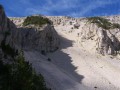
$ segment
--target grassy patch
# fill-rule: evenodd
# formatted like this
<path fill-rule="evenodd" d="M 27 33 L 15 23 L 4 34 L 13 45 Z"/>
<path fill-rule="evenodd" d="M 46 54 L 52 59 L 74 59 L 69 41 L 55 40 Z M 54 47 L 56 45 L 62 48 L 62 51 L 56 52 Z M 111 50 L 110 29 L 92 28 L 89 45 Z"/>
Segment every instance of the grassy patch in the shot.
<path fill-rule="evenodd" d="M 24 26 L 30 25 L 31 24 L 41 26 L 45 24 L 51 24 L 51 21 L 47 18 L 45 18 L 41 16 L 28 16 L 23 23 Z"/>
<path fill-rule="evenodd" d="M 92 17 L 87 19 L 89 20 L 88 21 L 91 23 L 95 23 L 97 26 L 107 30 L 111 29 L 120 28 L 120 24 L 116 23 L 112 23 L 107 19 L 100 17 Z"/>

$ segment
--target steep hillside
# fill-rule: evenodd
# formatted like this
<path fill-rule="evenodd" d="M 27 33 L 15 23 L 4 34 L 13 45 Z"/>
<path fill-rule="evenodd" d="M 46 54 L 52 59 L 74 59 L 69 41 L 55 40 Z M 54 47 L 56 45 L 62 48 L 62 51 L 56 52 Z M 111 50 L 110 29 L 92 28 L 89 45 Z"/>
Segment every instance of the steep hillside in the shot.
<path fill-rule="evenodd" d="M 44 76 L 46 83 L 47 81 L 47 86 L 51 88 L 53 90 L 120 90 L 120 85 L 119 87 L 120 81 L 120 57 L 119 53 L 120 47 L 120 24 L 120 20 L 119 16 L 100 17 L 82 18 L 76 18 L 61 16 L 43 16 L 44 18 L 48 18 L 53 22 L 53 26 L 55 30 L 58 34 L 59 36 L 60 44 L 59 48 L 55 52 L 49 53 L 45 55 L 41 55 L 39 51 L 36 51 L 35 46 L 33 49 L 34 51 L 29 50 L 30 48 L 24 51 L 26 60 L 32 63 L 36 71 Z M 10 18 L 19 28 L 24 27 L 23 24 L 25 20 L 28 17 L 17 18 L 14 17 Z M 30 26 L 32 25 L 28 26 L 26 27 L 32 27 Z M 40 15 L 36 15 L 34 16 L 38 16 Z M 34 25 L 31 26 L 34 27 Z M 35 28 L 37 28 L 36 25 Z"/>
<path fill-rule="evenodd" d="M 76 37 L 76 41 L 79 43 L 88 51 L 90 50 L 91 51 L 90 49 L 94 49 L 96 50 L 91 50 L 95 53 L 97 52 L 104 55 L 115 55 L 119 52 L 120 48 L 120 44 L 119 39 L 120 34 L 119 30 L 120 28 L 120 24 L 118 23 L 119 19 L 119 16 L 112 16 L 110 17 L 99 17 L 83 18 L 78 18 L 62 17 L 49 17 L 54 23 L 54 25 L 57 25 L 56 28 L 59 27 L 63 28 L 61 30 L 61 31 L 63 30 L 70 35 L 74 35 L 72 36 Z M 87 42 L 90 42 L 91 44 L 89 50 L 87 47 L 86 48 L 84 44 L 87 44 Z"/>
<path fill-rule="evenodd" d="M 46 23 L 42 23 L 39 27 L 35 24 L 34 23 L 25 25 L 27 27 L 22 27 L 18 28 L 9 18 L 8 19 L 4 11 L 4 9 L 2 5 L 0 5 L 0 90 L 51 90 L 46 87 L 46 82 L 45 84 L 44 78 L 40 73 L 36 73 L 36 72 L 32 66 L 28 61 L 25 61 L 24 52 L 25 51 L 31 51 L 35 50 L 41 52 L 38 54 L 43 55 L 41 54 L 45 55 L 48 52 L 52 52 L 58 49 L 59 47 L 59 39 L 57 33 L 52 25 L 52 22 L 51 24 L 45 21 L 49 19 L 44 19 L 41 21 Z"/>
<path fill-rule="evenodd" d="M 82 45 L 84 47 L 86 46 L 83 44 L 88 44 L 84 42 L 86 42 L 90 41 L 91 43 L 91 47 L 88 49 L 87 47 L 88 52 L 89 50 L 90 52 L 92 48 L 96 50 L 92 50 L 95 53 L 99 53 L 103 55 L 117 55 L 119 53 L 120 47 L 120 41 L 119 43 L 120 36 L 119 38 L 120 34 L 119 29 L 120 29 L 119 18 L 120 20 L 119 16 L 102 17 L 83 18 L 75 18 L 60 16 L 47 16 L 53 23 L 55 28 L 59 27 L 63 28 L 63 30 L 67 33 L 76 37 L 76 41 Z M 20 24 L 22 27 L 23 22 L 25 18 L 11 18 L 16 24 L 19 28 Z M 18 24 L 19 22 L 19 26 Z M 62 29 L 61 30 L 62 32 Z"/>

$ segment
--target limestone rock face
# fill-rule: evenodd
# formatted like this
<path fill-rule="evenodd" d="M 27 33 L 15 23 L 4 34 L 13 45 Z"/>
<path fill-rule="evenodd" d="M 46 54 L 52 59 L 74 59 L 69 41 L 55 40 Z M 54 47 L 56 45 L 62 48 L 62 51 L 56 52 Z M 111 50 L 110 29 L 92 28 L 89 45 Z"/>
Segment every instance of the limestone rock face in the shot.
<path fill-rule="evenodd" d="M 120 28 L 112 29 L 107 30 L 97 26 L 95 23 L 90 23 L 87 18 L 74 18 L 58 16 L 59 17 L 55 16 L 57 17 L 48 16 L 49 19 L 53 21 L 54 25 L 57 29 L 58 26 L 58 29 L 61 28 L 61 32 L 63 31 L 69 35 L 75 36 L 74 37 L 79 44 L 80 48 L 81 46 L 83 50 L 84 48 L 85 50 L 90 52 L 91 53 L 98 53 L 104 55 L 115 55 L 119 53 L 120 47 Z M 120 16 L 110 16 L 106 17 L 101 17 L 104 18 L 108 19 L 110 22 L 114 23 L 116 23 L 120 24 Z M 78 24 L 79 28 L 74 28 L 74 25 L 76 25 L 76 22 Z"/>
<path fill-rule="evenodd" d="M 53 27 L 50 25 L 44 25 L 43 27 L 39 28 L 31 27 L 33 28 L 19 28 L 15 35 L 14 35 L 13 39 L 15 43 L 16 47 L 20 47 L 24 49 L 25 50 L 37 50 L 42 51 L 40 50 L 47 52 L 51 52 L 57 50 L 59 46 L 59 39 L 57 33 L 54 28 L 55 27 Z"/>
<path fill-rule="evenodd" d="M 119 39 L 118 34 L 119 36 L 120 35 L 119 28 L 118 30 L 114 29 L 116 30 L 105 30 L 101 28 L 97 27 L 97 25 L 88 23 L 86 23 L 82 28 L 81 32 L 79 34 L 80 38 L 79 36 L 80 43 L 84 42 L 88 42 L 86 41 L 91 40 L 91 44 L 94 43 L 94 47 L 93 47 L 96 51 L 97 52 L 103 55 L 108 55 L 108 54 L 110 55 L 117 54 L 117 53 L 120 49 L 120 44 Z M 118 35 L 116 35 L 117 33 Z"/>
<path fill-rule="evenodd" d="M 104 29 L 97 26 L 96 24 L 92 23 L 88 23 L 87 19 L 85 18 L 75 18 L 60 16 L 45 16 L 48 18 L 53 22 L 54 27 L 50 25 L 45 25 L 42 27 L 31 26 L 31 25 L 28 27 L 23 27 L 22 24 L 24 21 L 26 17 L 18 18 L 9 18 L 17 25 L 18 29 L 14 29 L 12 28 L 11 32 L 12 32 L 10 37 L 9 35 L 9 39 L 6 39 L 11 42 L 14 43 L 14 47 L 18 48 L 22 48 L 26 50 L 38 50 L 47 52 L 56 50 L 59 46 L 59 39 L 57 34 L 54 28 L 59 28 L 68 34 L 69 34 L 75 37 L 76 39 L 76 41 L 78 41 L 80 45 L 80 47 L 82 47 L 87 51 L 93 52 L 95 53 L 99 53 L 103 55 L 113 55 L 118 53 L 120 49 L 120 29 L 117 28 L 117 29 L 104 30 Z M 119 18 L 120 16 L 111 16 L 107 17 L 102 17 L 107 19 L 111 22 L 118 23 L 119 25 L 120 18 Z M 6 31 L 8 28 L 7 23 L 6 25 L 7 19 L 4 15 L 5 15 L 3 11 L 0 16 L 4 18 L 4 23 L 2 27 L 2 28 L 4 27 Z M 74 28 L 74 25 L 76 25 L 76 22 L 79 26 L 79 28 Z M 9 26 L 12 27 L 16 28 L 15 27 L 11 22 Z M 2 35 L 0 36 L 1 37 L 2 37 Z M 9 21 L 10 23 L 10 20 Z M 1 39 L 3 38 L 0 38 Z"/>
<path fill-rule="evenodd" d="M 29 50 L 35 50 L 47 52 L 51 52 L 56 50 L 57 48 L 58 50 L 59 44 L 59 38 L 57 33 L 52 25 L 48 25 L 48 24 L 41 26 L 43 27 L 32 26 L 32 25 L 28 27 L 22 27 L 22 24 L 25 18 L 21 19 L 18 19 L 19 27 L 16 27 L 16 25 L 12 23 L 13 19 L 12 21 L 6 17 L 4 10 L 2 6 L 0 6 L 0 44 L 4 39 L 7 46 L 8 43 L 11 47 L 18 49 Z"/>

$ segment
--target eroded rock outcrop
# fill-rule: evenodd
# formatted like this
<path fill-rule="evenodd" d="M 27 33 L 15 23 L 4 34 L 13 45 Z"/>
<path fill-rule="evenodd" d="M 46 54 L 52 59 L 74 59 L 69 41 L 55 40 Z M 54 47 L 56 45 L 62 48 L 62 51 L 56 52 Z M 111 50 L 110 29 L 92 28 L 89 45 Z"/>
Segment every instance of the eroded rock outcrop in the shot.
<path fill-rule="evenodd" d="M 95 51 L 103 55 L 109 55 L 107 54 L 111 55 L 118 54 L 116 53 L 120 50 L 120 46 L 119 37 L 118 35 L 120 35 L 119 29 L 110 30 L 106 30 L 102 28 L 99 28 L 96 24 L 90 23 L 87 22 L 83 27 L 80 33 L 79 34 L 80 38 L 79 36 L 80 43 L 90 40 L 91 40 L 91 44 L 94 42 L 95 43 L 94 46 Z"/>
<path fill-rule="evenodd" d="M 52 25 L 48 24 L 44 25 L 41 27 L 35 26 L 33 25 L 29 25 L 29 27 L 24 27 L 22 26 L 18 28 L 16 28 L 15 24 L 11 23 L 13 22 L 9 20 L 6 16 L 4 10 L 2 6 L 0 6 L 0 44 L 4 39 L 7 46 L 9 44 L 11 47 L 19 49 L 30 50 L 36 50 L 46 52 L 51 52 L 56 50 L 57 48 L 58 50 L 59 44 L 59 38 L 57 34 L 57 33 Z M 23 21 L 21 22 L 23 22 L 25 18 L 21 20 Z M 19 21 L 20 25 L 21 23 L 20 19 Z"/>
<path fill-rule="evenodd" d="M 120 47 L 120 26 L 119 22 L 120 20 L 119 16 L 100 17 L 84 18 L 78 18 L 62 17 L 50 17 L 49 15 L 48 19 L 49 18 L 53 21 L 54 25 L 57 29 L 58 26 L 58 30 L 60 27 L 62 32 L 62 30 L 68 34 L 73 35 L 77 42 L 79 42 L 80 45 L 78 45 L 87 51 L 88 51 L 92 53 L 98 53 L 104 55 L 117 55 L 119 53 Z M 76 25 L 80 27 L 76 29 L 74 26 L 75 26 L 77 22 L 78 25 Z M 91 19 L 94 22 L 90 22 Z"/>
<path fill-rule="evenodd" d="M 86 51 L 94 52 L 95 53 L 99 53 L 103 55 L 115 55 L 119 53 L 120 47 L 120 30 L 119 23 L 120 19 L 119 16 L 113 16 L 96 18 L 93 20 L 101 19 L 99 20 L 104 21 L 102 27 L 105 23 L 105 27 L 103 28 L 98 25 L 94 23 L 90 23 L 88 20 L 88 18 L 76 18 L 60 16 L 45 16 L 48 18 L 53 22 L 54 27 L 59 28 L 61 28 L 61 32 L 63 27 L 63 31 L 66 31 L 69 35 L 73 34 L 73 35 L 79 43 L 79 44 L 83 46 Z M 44 31 L 45 27 L 46 27 L 46 31 L 50 32 L 49 31 L 47 27 L 49 27 L 49 28 L 53 33 L 54 34 L 52 38 L 54 38 L 52 46 L 51 46 L 49 41 L 47 40 L 46 42 L 41 40 L 31 40 L 29 41 L 33 41 L 31 42 L 26 41 L 28 40 L 31 38 L 36 38 L 37 36 L 31 35 L 31 37 L 29 36 L 22 42 L 24 42 L 24 48 L 27 49 L 29 45 L 30 50 L 31 49 L 33 48 L 37 49 L 41 49 L 40 48 L 46 51 L 51 51 L 50 48 L 53 47 L 57 48 L 58 44 L 58 40 L 59 41 L 55 33 L 56 33 L 54 29 L 53 31 L 54 28 L 48 25 L 47 25 L 39 29 L 37 29 L 33 28 L 38 31 L 36 32 L 41 32 L 40 36 L 43 38 L 47 37 L 48 34 L 45 32 Z M 21 28 L 25 18 L 11 18 L 12 21 L 16 23 L 17 26 Z M 23 36 L 25 39 L 25 36 L 28 32 L 29 31 L 34 32 L 34 30 L 29 28 L 31 30 L 26 30 L 25 28 L 21 30 L 20 29 L 20 33 L 24 32 Z M 110 22 L 114 23 L 115 26 L 113 26 L 114 28 L 109 28 L 109 24 L 110 25 L 112 24 Z M 32 42 L 37 43 L 38 46 L 30 44 Z M 73 27 L 75 26 L 76 24 L 78 28 Z M 40 41 L 43 44 L 39 44 Z M 89 47 L 86 45 L 90 44 Z M 108 24 L 106 27 L 106 23 Z M 115 28 L 116 26 L 118 28 Z M 30 38 L 28 39 L 27 39 L 28 37 Z M 47 44 L 44 43 L 48 42 L 47 43 Z M 43 30 L 41 30 L 42 28 Z M 17 36 L 19 36 L 18 34 Z M 21 40 L 23 39 L 19 39 Z M 20 42 L 22 41 L 18 41 Z M 18 45 L 20 45 L 19 43 Z M 45 46 L 47 47 L 44 47 Z"/>
<path fill-rule="evenodd" d="M 34 27 L 30 28 L 19 28 L 17 32 L 14 36 L 14 40 L 16 47 L 20 47 L 24 49 L 25 50 L 36 50 L 40 51 L 51 52 L 57 50 L 59 46 L 59 38 L 56 31 L 53 29 L 55 28 L 50 25 L 47 24 L 39 28 Z M 17 38 L 18 40 L 15 39 Z"/>

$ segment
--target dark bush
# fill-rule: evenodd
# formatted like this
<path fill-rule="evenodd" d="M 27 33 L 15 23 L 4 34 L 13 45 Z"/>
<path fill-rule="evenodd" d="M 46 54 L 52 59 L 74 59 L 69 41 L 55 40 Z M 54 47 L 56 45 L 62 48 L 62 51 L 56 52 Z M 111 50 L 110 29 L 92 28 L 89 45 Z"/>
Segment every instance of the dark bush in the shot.
<path fill-rule="evenodd" d="M 1 47 L 3 52 L 6 54 L 12 56 L 10 57 L 14 57 L 16 54 L 16 50 L 12 48 L 8 43 L 6 46 L 5 41 L 4 39 L 1 43 Z"/>
<path fill-rule="evenodd" d="M 45 18 L 41 16 L 28 16 L 23 23 L 24 26 L 26 26 L 30 24 L 41 26 L 45 24 L 51 24 L 51 21 L 47 18 Z"/>
<path fill-rule="evenodd" d="M 46 55 L 46 52 L 43 50 L 41 50 L 41 54 L 44 55 Z"/>
<path fill-rule="evenodd" d="M 120 28 L 120 24 L 116 23 L 113 23 L 112 27 L 113 26 L 112 28 L 114 29 L 115 28 Z"/>
<path fill-rule="evenodd" d="M 92 18 L 88 18 L 88 21 L 92 23 L 95 23 L 97 26 L 107 30 L 111 29 L 120 28 L 120 24 L 114 23 L 112 23 L 107 19 L 100 17 L 90 17 Z"/>
<path fill-rule="evenodd" d="M 10 33 L 11 32 L 7 31 L 5 33 L 6 36 L 10 35 Z"/>
<path fill-rule="evenodd" d="M 46 60 L 51 61 L 51 59 L 49 58 Z"/>
<path fill-rule="evenodd" d="M 37 75 L 33 69 L 32 68 L 31 64 L 28 64 L 30 63 L 25 61 L 23 56 L 21 55 L 20 55 L 13 61 L 15 61 L 14 63 L 10 65 L 11 64 L 3 64 L 3 63 L 0 59 L 0 90 L 49 90 L 46 87 L 44 80 L 45 79 L 41 76 L 43 75 Z"/>

